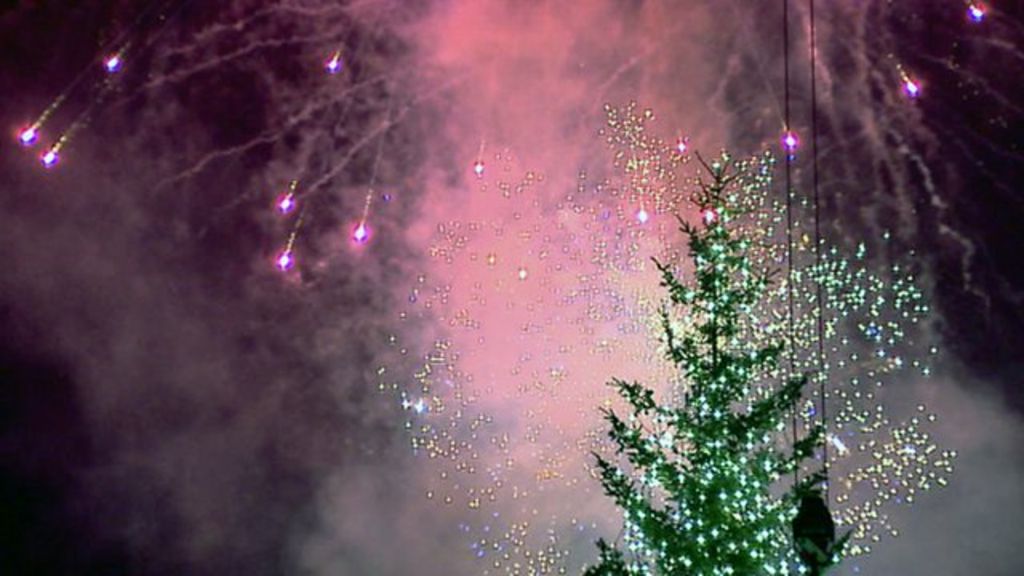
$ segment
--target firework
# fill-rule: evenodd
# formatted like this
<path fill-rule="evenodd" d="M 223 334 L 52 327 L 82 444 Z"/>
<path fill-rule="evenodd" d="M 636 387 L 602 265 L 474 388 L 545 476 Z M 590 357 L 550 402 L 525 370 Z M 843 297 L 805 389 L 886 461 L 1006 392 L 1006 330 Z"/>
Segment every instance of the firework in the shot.
<path fill-rule="evenodd" d="M 59 146 L 54 146 L 41 155 L 40 161 L 44 168 L 48 169 L 56 166 L 60 159 L 59 150 Z"/>
<path fill-rule="evenodd" d="M 324 67 L 328 74 L 334 75 L 341 71 L 342 67 L 341 54 L 341 50 L 337 51 L 325 62 Z"/>
<path fill-rule="evenodd" d="M 967 6 L 967 15 L 970 20 L 975 23 L 979 23 L 983 21 L 986 15 L 987 11 L 986 7 L 982 4 L 973 2 Z"/>
<path fill-rule="evenodd" d="M 35 144 L 38 140 L 39 135 L 37 126 L 33 125 L 25 128 L 20 131 L 18 135 L 18 140 L 22 146 L 29 147 Z"/>
<path fill-rule="evenodd" d="M 118 72 L 121 68 L 123 64 L 123 60 L 121 54 L 117 53 L 108 57 L 104 61 L 104 67 L 107 72 L 112 74 Z"/>
<path fill-rule="evenodd" d="M 543 185 L 543 176 L 528 172 L 519 182 L 491 181 L 481 176 L 480 190 L 488 201 L 509 204 L 495 219 L 479 220 L 468 205 L 465 216 L 440 223 L 428 250 L 433 264 L 410 288 L 404 319 L 428 318 L 449 329 L 419 358 L 392 336 L 391 342 L 403 359 L 381 369 L 381 389 L 395 392 L 407 413 L 412 449 L 438 468 L 426 497 L 479 514 L 466 525 L 476 554 L 487 562 L 486 572 L 517 574 L 552 573 L 580 565 L 568 543 L 577 537 L 593 538 L 606 530 L 610 511 L 599 504 L 578 505 L 600 493 L 588 465 L 591 453 L 606 451 L 597 408 L 616 401 L 604 383 L 612 376 L 637 379 L 674 398 L 685 396 L 686 380 L 673 372 L 658 345 L 660 292 L 648 258 L 679 262 L 680 238 L 673 219 L 650 218 L 657 213 L 685 214 L 689 181 L 677 174 L 688 162 L 674 147 L 649 134 L 653 113 L 632 106 L 608 109 L 609 122 L 603 133 L 624 180 L 591 182 L 582 174 L 576 190 L 549 206 L 538 202 L 531 189 Z M 855 530 L 852 554 L 868 553 L 880 535 L 896 533 L 887 511 L 911 501 L 928 487 L 945 483 L 954 454 L 937 448 L 925 430 L 935 419 L 925 408 L 906 421 L 887 414 L 880 383 L 897 374 L 927 372 L 927 353 L 919 355 L 915 327 L 927 309 L 908 275 L 898 268 L 886 274 L 868 273 L 865 253 L 846 260 L 838 250 L 828 250 L 820 268 L 801 264 L 792 287 L 803 304 L 795 328 L 792 371 L 809 371 L 828 381 L 831 486 L 838 522 Z M 772 157 L 767 155 L 742 162 L 747 178 L 738 184 L 747 218 L 736 223 L 757 239 L 760 263 L 774 267 L 784 260 L 781 239 L 784 212 L 772 195 Z M 777 341 L 786 334 L 785 300 L 790 285 L 782 280 L 749 318 L 757 332 Z M 821 372 L 815 352 L 817 280 L 825 282 L 827 372 Z M 815 424 L 819 398 L 809 398 L 799 419 L 801 431 Z M 794 252 L 806 262 L 814 244 L 803 241 Z M 789 376 L 789 367 L 765 376 L 765 382 L 777 382 Z M 398 376 L 398 364 L 417 364 L 407 380 Z M 715 222 L 721 215 L 710 211 L 689 216 Z M 515 161 L 504 152 L 493 160 L 510 167 Z M 646 221 L 629 206 L 645 205 Z M 421 400 L 430 410 L 413 409 Z"/>
<path fill-rule="evenodd" d="M 298 180 L 292 180 L 289 185 L 288 190 L 278 197 L 275 205 L 279 214 L 286 215 L 292 213 L 297 206 L 296 191 L 298 184 Z"/>

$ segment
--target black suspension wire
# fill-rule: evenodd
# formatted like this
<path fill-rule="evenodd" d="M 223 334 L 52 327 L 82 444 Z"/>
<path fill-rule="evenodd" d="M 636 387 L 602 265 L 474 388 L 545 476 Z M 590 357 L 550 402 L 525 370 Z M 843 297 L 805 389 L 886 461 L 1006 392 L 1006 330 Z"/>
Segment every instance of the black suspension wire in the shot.
<path fill-rule="evenodd" d="M 811 135 L 812 179 L 814 214 L 815 267 L 817 272 L 816 285 L 817 325 L 817 341 L 820 414 L 823 431 L 827 435 L 828 425 L 826 394 L 824 335 L 824 305 L 823 298 L 821 258 L 820 196 L 819 190 L 818 148 L 817 100 L 816 79 L 817 57 L 815 11 L 815 0 L 809 0 L 809 24 L 811 103 Z M 825 476 L 824 495 L 826 503 L 830 503 L 829 470 L 829 443 L 826 435 L 823 445 L 823 472 Z"/>
<path fill-rule="evenodd" d="M 791 133 L 790 114 L 790 72 L 789 27 L 789 0 L 783 0 L 783 35 L 784 69 L 784 146 L 786 154 L 785 169 L 786 222 L 787 242 L 786 247 L 787 259 L 787 295 L 788 307 L 787 334 L 790 351 L 790 378 L 795 372 L 795 358 L 796 350 L 794 328 L 794 320 L 795 314 L 793 286 L 794 273 L 793 258 L 793 214 L 792 201 L 793 195 L 791 182 L 793 151 L 789 147 L 789 138 Z M 797 406 L 794 405 L 791 416 L 792 440 L 795 449 L 798 439 L 798 427 Z M 799 483 L 799 465 L 793 470 L 794 484 Z"/>

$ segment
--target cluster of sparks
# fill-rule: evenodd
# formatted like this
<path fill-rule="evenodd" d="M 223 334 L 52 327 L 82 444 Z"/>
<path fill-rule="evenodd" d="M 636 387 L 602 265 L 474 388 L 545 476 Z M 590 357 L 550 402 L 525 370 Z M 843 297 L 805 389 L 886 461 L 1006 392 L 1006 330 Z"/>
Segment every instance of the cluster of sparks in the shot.
<path fill-rule="evenodd" d="M 25 125 L 17 132 L 16 139 L 24 148 L 33 148 L 42 140 L 44 132 L 57 112 L 79 88 L 89 80 L 94 80 L 92 88 L 86 89 L 90 103 L 78 111 L 37 157 L 40 164 L 46 170 L 54 168 L 62 161 L 62 154 L 75 135 L 87 125 L 96 111 L 116 87 L 114 76 L 124 70 L 132 47 L 130 38 L 150 10 L 165 8 L 160 2 L 154 2 L 139 17 L 132 27 L 127 28 L 112 44 L 114 49 L 107 48 L 101 51 L 98 59 L 102 78 L 95 82 L 92 66 L 86 68 L 51 102 L 35 120 Z M 909 99 L 916 99 L 922 95 L 923 85 L 902 63 L 895 63 L 895 69 L 900 89 Z M 282 271 L 291 270 L 296 263 L 294 241 L 301 227 L 302 218 L 297 218 L 286 246 L 275 259 L 275 265 Z M 371 194 L 367 194 L 367 207 L 362 217 L 351 229 L 350 238 L 356 244 L 367 243 L 371 237 L 371 229 L 368 220 Z M 989 8 L 981 2 L 968 1 L 965 8 L 968 21 L 975 24 L 983 23 L 989 14 Z M 338 48 L 323 63 L 323 70 L 329 75 L 338 75 L 345 67 L 342 50 Z M 801 143 L 797 132 L 787 129 L 780 138 L 782 147 L 789 157 L 794 157 Z M 282 215 L 290 215 L 298 205 L 293 182 L 290 192 L 278 203 L 277 208 Z M 485 175 L 484 147 L 482 142 L 480 152 L 471 167 L 472 173 L 481 180 Z M 674 151 L 680 155 L 688 154 L 689 138 L 680 137 L 675 142 Z M 646 206 L 640 206 L 635 212 L 635 219 L 645 224 L 651 215 Z M 164 15 L 160 19 L 165 26 L 168 18 Z"/>
<path fill-rule="evenodd" d="M 406 412 L 413 450 L 438 464 L 426 497 L 475 511 L 479 522 L 465 524 L 475 554 L 487 560 L 487 572 L 517 574 L 554 573 L 585 560 L 573 555 L 573 542 L 604 533 L 609 510 L 596 503 L 581 509 L 580 502 L 598 497 L 589 455 L 608 451 L 596 409 L 616 402 L 606 384 L 612 376 L 636 380 L 679 399 L 688 384 L 671 370 L 658 347 L 660 294 L 649 258 L 681 263 L 682 241 L 675 215 L 685 215 L 691 180 L 678 175 L 687 169 L 687 148 L 650 135 L 653 113 L 631 104 L 623 109 L 607 107 L 608 123 L 603 132 L 623 181 L 592 182 L 582 173 L 576 189 L 549 206 L 529 191 L 544 184 L 543 176 L 529 171 L 517 182 L 481 178 L 474 196 L 485 202 L 509 204 L 502 217 L 481 221 L 469 207 L 466 218 L 440 223 L 428 252 L 434 264 L 409 288 L 409 308 L 399 313 L 402 321 L 432 320 L 446 329 L 421 356 L 393 335 L 390 342 L 401 359 L 380 368 L 380 389 L 397 394 Z M 806 218 L 797 218 L 794 258 L 799 264 L 791 282 L 779 280 L 760 309 L 751 315 L 757 328 L 748 336 L 777 342 L 789 333 L 786 299 L 791 286 L 798 302 L 790 360 L 773 382 L 794 371 L 824 378 L 828 410 L 830 490 L 838 523 L 854 530 L 850 555 L 868 553 L 882 536 L 898 532 L 888 517 L 893 506 L 911 503 L 920 493 L 946 482 L 955 454 L 937 447 L 926 430 L 936 417 L 923 406 L 907 420 L 890 414 L 883 402 L 889 379 L 927 376 L 932 348 L 922 351 L 920 324 L 928 309 L 910 274 L 898 266 L 881 275 L 869 271 L 866 250 L 846 259 L 838 248 L 827 249 L 816 265 Z M 774 194 L 770 153 L 743 163 L 753 177 L 735 201 L 749 215 L 739 224 L 761 244 L 754 256 L 762 266 L 783 268 L 785 211 Z M 826 363 L 822 367 L 816 352 L 818 282 L 822 285 Z M 809 397 L 798 419 L 805 430 L 819 420 L 820 397 Z M 515 164 L 508 152 L 494 155 L 494 163 Z M 695 216 L 711 223 L 719 216 L 711 210 Z"/>
<path fill-rule="evenodd" d="M 918 99 L 923 95 L 924 87 L 922 80 L 910 71 L 904 63 L 897 61 L 890 64 L 896 87 L 903 96 L 912 101 Z M 965 4 L 965 15 L 968 22 L 977 25 L 983 24 L 989 15 L 989 7 L 983 3 L 968 0 Z M 780 143 L 787 156 L 794 157 L 801 143 L 799 136 L 794 130 L 786 129 L 780 137 Z M 890 59 L 894 57 L 890 53 Z"/>
<path fill-rule="evenodd" d="M 39 154 L 38 161 L 43 168 L 48 170 L 56 167 L 62 161 L 62 152 L 79 132 L 87 126 L 97 111 L 117 88 L 116 76 L 122 71 L 133 47 L 130 38 L 141 29 L 146 19 L 163 7 L 161 2 L 151 2 L 149 7 L 141 11 L 137 19 L 103 49 L 90 65 L 81 70 L 35 119 L 18 130 L 16 138 L 19 144 L 27 149 L 34 148 L 43 138 L 45 129 L 51 124 L 62 108 L 82 94 L 87 103 L 71 113 L 63 128 L 58 130 L 48 146 Z M 166 14 L 160 17 L 166 24 Z M 160 33 L 158 29 L 151 41 Z"/>
<path fill-rule="evenodd" d="M 72 102 L 82 99 L 88 102 L 71 116 L 66 125 L 38 155 L 39 164 L 46 170 L 55 169 L 63 159 L 63 153 L 76 135 L 89 124 L 96 112 L 118 87 L 115 76 L 123 72 L 133 54 L 146 45 L 152 45 L 174 14 L 184 6 L 184 2 L 168 2 L 154 1 L 142 10 L 133 24 L 125 28 L 111 46 L 101 50 L 95 60 L 99 64 L 92 64 L 83 69 L 65 88 L 34 120 L 22 126 L 16 133 L 16 141 L 25 149 L 35 148 L 44 138 L 45 133 L 59 113 Z M 292 180 L 275 202 L 275 209 L 281 217 L 295 217 L 285 244 L 273 259 L 274 266 L 283 273 L 293 270 L 297 264 L 296 243 L 306 215 L 300 204 L 299 180 Z M 351 227 L 350 237 L 355 246 L 370 242 L 372 230 L 369 220 L 373 198 L 372 181 L 371 188 L 367 193 L 361 218 Z M 323 62 L 323 71 L 330 76 L 336 76 L 345 69 L 342 49 L 337 49 Z M 143 31 L 149 18 L 160 23 L 154 30 Z M 482 163 L 476 168 L 478 175 L 482 174 Z M 139 47 L 133 50 L 133 43 Z"/>

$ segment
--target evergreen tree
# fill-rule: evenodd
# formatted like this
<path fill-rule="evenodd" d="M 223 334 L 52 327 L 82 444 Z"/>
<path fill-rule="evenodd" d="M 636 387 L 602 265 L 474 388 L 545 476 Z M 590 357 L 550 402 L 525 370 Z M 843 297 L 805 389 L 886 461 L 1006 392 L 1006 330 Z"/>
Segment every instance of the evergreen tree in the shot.
<path fill-rule="evenodd" d="M 703 218 L 697 226 L 680 221 L 693 264 L 693 281 L 683 284 L 669 266 L 655 261 L 672 304 L 660 313 L 668 358 L 684 373 L 687 387 L 681 402 L 659 404 L 651 390 L 638 383 L 612 380 L 631 411 L 625 419 L 609 409 L 603 409 L 617 453 L 626 461 L 620 466 L 597 454 L 597 466 L 605 491 L 624 512 L 623 550 L 599 540 L 600 560 L 586 575 L 786 575 L 799 564 L 789 529 L 800 505 L 822 480 L 813 474 L 787 491 L 776 485 L 783 476 L 794 471 L 821 443 L 821 431 L 816 428 L 799 441 L 786 443 L 787 423 L 808 379 L 789 375 L 778 366 L 786 341 L 763 346 L 768 337 L 750 337 L 759 329 L 752 313 L 762 303 L 771 272 L 753 269 L 750 240 L 734 230 L 737 203 L 728 201 L 742 191 L 746 167 L 724 155 L 718 162 L 703 164 L 711 180 L 699 179 L 694 201 Z M 685 328 L 673 319 L 679 310 L 687 316 Z M 823 553 L 834 557 L 831 547 Z"/>

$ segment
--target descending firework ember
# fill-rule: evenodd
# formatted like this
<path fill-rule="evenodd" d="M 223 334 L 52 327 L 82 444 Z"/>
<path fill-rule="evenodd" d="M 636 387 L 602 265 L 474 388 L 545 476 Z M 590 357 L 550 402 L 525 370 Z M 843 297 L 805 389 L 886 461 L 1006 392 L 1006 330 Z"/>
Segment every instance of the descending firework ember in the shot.
<path fill-rule="evenodd" d="M 799 146 L 799 139 L 795 132 L 791 131 L 786 131 L 783 135 L 781 139 L 782 144 L 787 153 L 791 155 L 796 151 Z"/>
<path fill-rule="evenodd" d="M 325 69 L 328 73 L 332 75 L 337 73 L 341 71 L 342 66 L 341 59 L 341 50 L 335 52 L 329 60 L 325 64 Z"/>
<path fill-rule="evenodd" d="M 105 69 L 108 73 L 114 73 L 120 70 L 123 62 L 120 53 L 113 55 L 109 57 L 104 61 L 104 65 Z"/>
<path fill-rule="evenodd" d="M 984 20 L 986 13 L 986 9 L 984 5 L 979 3 L 970 3 L 967 10 L 968 17 L 972 22 L 979 23 Z"/>
<path fill-rule="evenodd" d="M 293 211 L 296 205 L 293 193 L 288 193 L 279 199 L 277 205 L 278 211 L 282 214 L 287 214 Z"/>
<path fill-rule="evenodd" d="M 676 150 L 679 154 L 683 154 L 687 153 L 689 144 L 689 139 L 685 137 L 679 137 L 676 142 Z"/>
<path fill-rule="evenodd" d="M 276 266 L 281 271 L 288 271 L 294 266 L 295 260 L 291 249 L 289 248 L 281 252 L 276 259 Z"/>
<path fill-rule="evenodd" d="M 909 75 L 905 69 L 900 64 L 897 68 L 902 84 L 902 90 L 906 96 L 912 99 L 916 98 L 920 95 L 921 87 L 920 83 Z"/>
<path fill-rule="evenodd" d="M 915 81 L 909 78 L 905 78 L 903 86 L 903 90 L 909 97 L 914 98 L 918 97 L 920 93 L 920 85 Z"/>
<path fill-rule="evenodd" d="M 38 139 L 38 129 L 33 125 L 22 130 L 18 135 L 18 139 L 22 146 L 28 147 L 34 145 Z"/>
<path fill-rule="evenodd" d="M 478 178 L 483 176 L 485 168 L 484 166 L 484 162 L 478 159 L 473 165 L 473 170 L 475 174 Z"/>
<path fill-rule="evenodd" d="M 357 244 L 362 244 L 368 241 L 370 236 L 370 232 L 369 228 L 365 222 L 360 222 L 354 229 L 352 233 L 352 238 Z"/>
<path fill-rule="evenodd" d="M 641 208 L 641 209 L 637 211 L 636 215 L 637 221 L 642 224 L 646 223 L 649 219 L 649 213 L 645 209 Z"/>
<path fill-rule="evenodd" d="M 679 262 L 679 236 L 672 222 L 649 221 L 645 227 L 628 207 L 641 200 L 663 212 L 679 214 L 690 193 L 675 174 L 683 161 L 674 148 L 647 133 L 653 113 L 610 108 L 606 134 L 627 181 L 589 182 L 583 174 L 576 191 L 548 206 L 535 200 L 544 177 L 530 172 L 519 182 L 482 182 L 480 189 L 511 191 L 486 201 L 509 203 L 505 215 L 481 220 L 468 205 L 464 215 L 439 223 L 429 251 L 434 264 L 415 280 L 402 319 L 431 319 L 451 329 L 424 352 L 411 380 L 387 366 L 380 369 L 382 389 L 395 391 L 407 413 L 413 449 L 440 467 L 426 497 L 478 513 L 478 520 L 467 524 L 477 555 L 489 562 L 485 573 L 534 574 L 576 569 L 580 563 L 568 542 L 602 534 L 610 513 L 598 503 L 587 509 L 565 507 L 578 496 L 600 492 L 585 464 L 591 451 L 607 451 L 595 408 L 615 401 L 605 384 L 608 376 L 637 379 L 672 397 L 684 397 L 687 383 L 655 351 L 659 291 L 648 258 Z M 876 276 L 861 269 L 862 253 L 850 262 L 831 250 L 820 269 L 804 267 L 794 288 L 813 309 L 801 310 L 794 331 L 800 347 L 793 355 L 793 371 L 817 371 L 814 355 L 805 352 L 814 341 L 816 277 L 826 281 L 826 349 L 835 360 L 828 372 L 832 444 L 849 448 L 830 452 L 837 521 L 855 530 L 851 553 L 866 553 L 882 532 L 893 532 L 886 512 L 898 501 L 909 502 L 928 486 L 944 484 L 953 454 L 935 448 L 925 429 L 934 418 L 924 410 L 906 422 L 884 411 L 877 383 L 909 370 L 927 374 L 927 364 L 913 346 L 914 323 L 926 310 L 916 289 L 898 268 L 889 276 Z M 767 155 L 743 163 L 749 175 L 738 187 L 742 205 L 751 215 L 741 223 L 764 247 L 758 261 L 773 266 L 782 261 L 779 240 L 783 210 L 771 199 L 773 159 Z M 771 340 L 785 333 L 785 282 L 750 317 Z M 804 412 L 801 427 L 814 424 L 816 399 L 811 398 Z M 516 502 L 523 514 L 495 513 L 500 502 Z M 394 337 L 390 340 L 402 356 L 412 353 Z M 422 414 L 413 409 L 417 398 L 431 408 Z M 764 381 L 774 382 L 789 376 L 787 368 Z M 696 217 L 715 222 L 720 215 L 708 211 Z M 812 246 L 804 243 L 797 249 L 805 258 Z M 508 154 L 495 158 L 511 166 Z"/>
<path fill-rule="evenodd" d="M 278 198 L 276 205 L 278 212 L 283 215 L 289 214 L 294 210 L 297 205 L 296 196 L 296 191 L 298 183 L 297 179 L 290 182 L 288 190 Z"/>
<path fill-rule="evenodd" d="M 41 156 L 40 160 L 43 166 L 48 169 L 54 167 L 58 163 L 60 158 L 59 154 L 59 150 L 55 147 L 50 149 Z"/>

